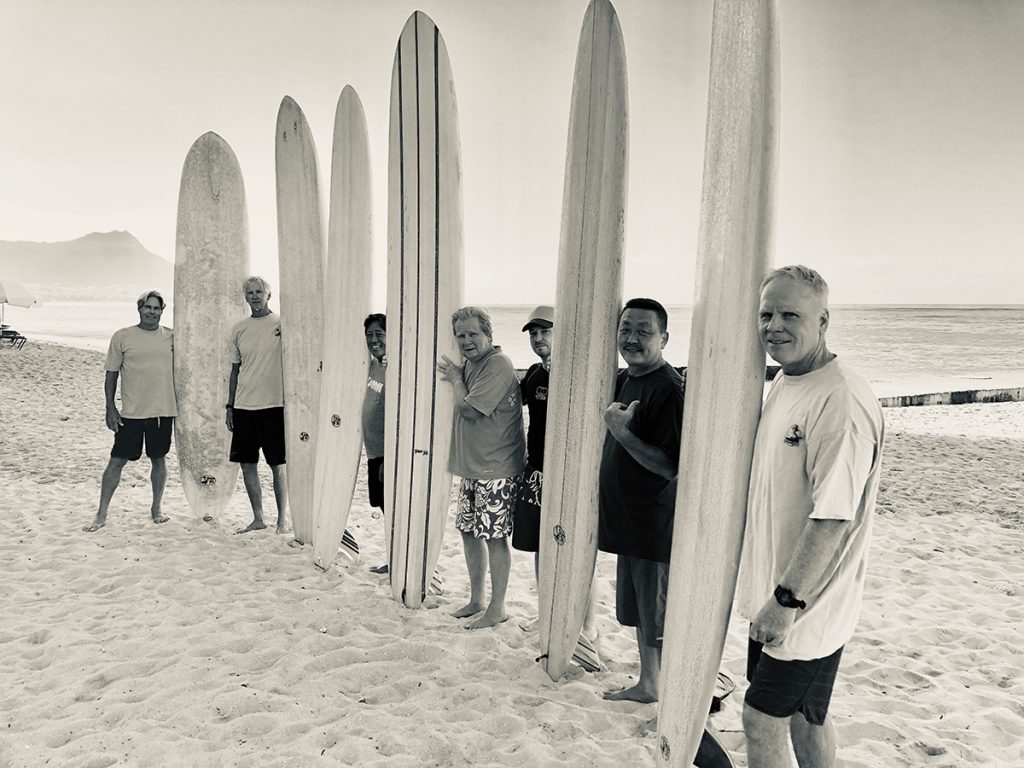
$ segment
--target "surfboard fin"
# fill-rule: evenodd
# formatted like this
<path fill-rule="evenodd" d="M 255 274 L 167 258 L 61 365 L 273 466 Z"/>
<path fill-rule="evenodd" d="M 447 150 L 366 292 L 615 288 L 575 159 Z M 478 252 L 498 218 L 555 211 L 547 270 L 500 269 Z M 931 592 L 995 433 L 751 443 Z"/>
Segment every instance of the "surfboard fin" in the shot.
<path fill-rule="evenodd" d="M 587 672 L 597 672 L 601 670 L 601 663 L 599 655 L 594 645 L 581 634 L 571 659 Z"/>

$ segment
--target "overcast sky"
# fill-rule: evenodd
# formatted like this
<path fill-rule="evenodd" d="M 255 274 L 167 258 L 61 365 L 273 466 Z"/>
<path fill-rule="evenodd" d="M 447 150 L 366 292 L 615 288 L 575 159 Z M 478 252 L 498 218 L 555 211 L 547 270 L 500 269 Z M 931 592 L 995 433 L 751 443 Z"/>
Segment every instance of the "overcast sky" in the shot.
<path fill-rule="evenodd" d="M 274 129 L 279 100 L 287 93 L 301 105 L 314 131 L 326 193 L 335 102 L 346 83 L 356 88 L 366 109 L 374 169 L 375 301 L 382 308 L 386 257 L 386 180 L 389 88 L 395 44 L 408 15 L 418 8 L 433 17 L 447 42 L 456 84 L 463 146 L 467 303 L 534 303 L 553 300 L 571 79 L 585 0 L 175 0 L 0 0 L 0 239 L 57 241 L 94 231 L 129 230 L 152 252 L 173 260 L 177 197 L 183 160 L 193 140 L 210 129 L 224 137 L 239 156 L 248 194 L 252 269 L 277 282 Z M 781 147 L 775 264 L 802 262 L 818 268 L 830 283 L 835 303 L 1024 303 L 1024 264 L 1019 225 L 1024 199 L 1024 3 L 1020 0 L 781 0 Z M 618 0 L 629 71 L 631 144 L 624 292 L 675 304 L 691 302 L 700 195 L 710 31 L 711 0 Z"/>

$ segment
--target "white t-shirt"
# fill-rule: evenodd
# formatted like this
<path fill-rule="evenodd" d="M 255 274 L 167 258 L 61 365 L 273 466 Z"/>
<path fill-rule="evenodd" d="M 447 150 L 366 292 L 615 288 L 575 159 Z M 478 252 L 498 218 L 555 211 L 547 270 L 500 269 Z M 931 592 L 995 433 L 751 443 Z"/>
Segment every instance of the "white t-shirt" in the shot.
<path fill-rule="evenodd" d="M 173 377 L 173 332 L 162 325 L 152 331 L 143 330 L 136 325 L 120 329 L 113 334 L 108 350 L 105 367 L 107 371 L 119 373 L 121 396 L 122 403 L 120 411 L 122 418 L 137 419 L 177 416 Z"/>
<path fill-rule="evenodd" d="M 765 402 L 757 432 L 748 498 L 747 519 L 737 587 L 738 610 L 749 620 L 754 618 L 779 584 L 794 552 L 797 541 L 808 519 L 852 521 L 845 538 L 819 582 L 796 595 L 808 605 L 797 612 L 794 624 L 781 646 L 764 648 L 765 653 L 780 660 L 811 660 L 828 656 L 849 641 L 858 620 L 877 493 L 884 432 L 883 416 L 877 400 L 866 382 L 835 359 L 822 368 L 801 376 L 777 375 Z"/>
<path fill-rule="evenodd" d="M 236 323 L 232 331 L 232 363 L 240 363 L 234 403 L 235 409 L 256 410 L 284 406 L 284 396 L 280 317 L 272 312 L 265 316 L 256 318 L 250 316 Z"/>

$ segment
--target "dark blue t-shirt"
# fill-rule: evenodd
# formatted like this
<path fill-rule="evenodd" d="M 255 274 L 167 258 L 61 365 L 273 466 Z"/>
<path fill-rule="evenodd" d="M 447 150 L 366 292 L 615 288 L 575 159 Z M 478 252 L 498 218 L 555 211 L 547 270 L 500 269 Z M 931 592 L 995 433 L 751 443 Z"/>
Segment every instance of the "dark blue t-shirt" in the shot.
<path fill-rule="evenodd" d="M 599 550 L 611 553 L 665 562 L 670 559 L 677 482 L 651 472 L 638 463 L 609 431 L 604 442 L 599 483 Z M 639 401 L 629 428 L 641 440 L 664 451 L 673 465 L 678 464 L 684 403 L 684 378 L 666 361 L 660 368 L 638 377 L 629 376 L 628 371 L 620 371 L 616 381 L 616 401 L 623 405 Z"/>
<path fill-rule="evenodd" d="M 543 471 L 543 467 L 549 378 L 549 371 L 544 368 L 542 363 L 535 363 L 527 371 L 520 385 L 523 403 L 527 406 L 529 417 L 529 424 L 527 436 L 527 461 L 535 469 Z"/>

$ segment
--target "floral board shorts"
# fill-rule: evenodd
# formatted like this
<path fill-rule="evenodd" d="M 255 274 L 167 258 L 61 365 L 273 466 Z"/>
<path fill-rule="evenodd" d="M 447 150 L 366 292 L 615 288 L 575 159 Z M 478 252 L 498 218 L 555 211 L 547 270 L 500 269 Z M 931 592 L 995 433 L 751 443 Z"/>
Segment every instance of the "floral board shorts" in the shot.
<path fill-rule="evenodd" d="M 512 534 L 514 513 L 519 495 L 521 476 L 483 480 L 464 478 L 460 481 L 457 508 L 456 526 L 460 531 L 481 539 L 493 539 L 507 537 Z"/>

